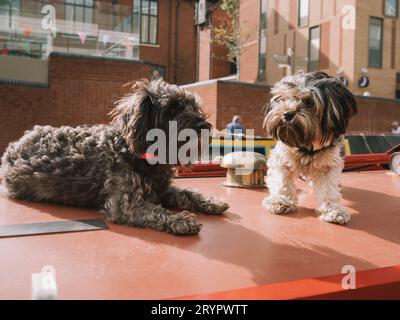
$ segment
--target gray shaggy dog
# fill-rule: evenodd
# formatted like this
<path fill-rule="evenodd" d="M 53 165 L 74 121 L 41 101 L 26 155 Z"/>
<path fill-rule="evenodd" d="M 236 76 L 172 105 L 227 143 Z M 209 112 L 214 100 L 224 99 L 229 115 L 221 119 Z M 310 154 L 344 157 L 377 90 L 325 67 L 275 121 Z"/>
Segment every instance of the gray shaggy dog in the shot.
<path fill-rule="evenodd" d="M 163 231 L 177 235 L 194 235 L 200 231 L 201 225 L 185 210 L 210 214 L 221 214 L 229 208 L 227 204 L 185 189 L 180 189 L 171 185 L 175 166 L 162 164 L 150 165 L 142 156 L 146 151 L 150 143 L 146 141 L 146 135 L 149 130 L 156 128 L 161 129 L 166 133 L 168 142 L 168 129 L 169 121 L 177 121 L 178 132 L 187 128 L 194 129 L 199 134 L 202 129 L 212 129 L 202 110 L 197 96 L 174 85 L 170 85 L 161 80 L 153 81 L 142 80 L 134 84 L 132 88 L 133 92 L 120 100 L 111 114 L 113 119 L 109 125 L 80 126 L 75 128 L 67 127 L 36 126 L 18 141 L 10 144 L 3 155 L 0 170 L 0 177 L 10 198 L 40 202 L 49 202 L 58 204 L 101 209 L 109 222 Z M 165 208 L 177 209 L 179 213 L 171 212 Z"/>

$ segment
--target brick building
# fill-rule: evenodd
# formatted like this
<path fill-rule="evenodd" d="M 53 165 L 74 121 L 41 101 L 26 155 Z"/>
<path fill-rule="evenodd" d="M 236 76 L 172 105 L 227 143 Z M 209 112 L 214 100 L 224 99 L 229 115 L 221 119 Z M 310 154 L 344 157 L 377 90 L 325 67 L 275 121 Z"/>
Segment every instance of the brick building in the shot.
<path fill-rule="evenodd" d="M 262 108 L 268 98 L 270 84 L 280 79 L 288 70 L 278 68 L 274 61 L 274 54 L 284 55 L 290 47 L 295 51 L 295 70 L 317 66 L 347 79 L 352 90 L 359 94 L 365 92 L 357 86 L 362 67 L 382 61 L 382 68 L 367 68 L 370 85 L 366 90 L 374 94 L 393 98 L 396 88 L 393 79 L 400 70 L 398 18 L 369 19 L 367 12 L 371 7 L 379 17 L 378 4 L 371 4 L 370 8 L 353 0 L 357 19 L 354 30 L 336 29 L 343 19 L 342 9 L 351 0 L 324 0 L 318 11 L 311 8 L 323 0 L 311 0 L 309 10 L 300 10 L 303 0 L 290 0 L 297 6 L 289 6 L 289 0 L 241 0 L 241 25 L 248 30 L 250 36 L 243 45 L 240 69 L 240 80 L 248 83 L 217 81 L 194 82 L 227 76 L 234 71 L 225 57 L 227 50 L 213 43 L 212 26 L 226 18 L 219 8 L 217 0 L 207 2 L 206 23 L 199 23 L 195 0 L 114 0 L 110 1 L 74 0 L 13 0 L 0 3 L 0 156 L 9 142 L 16 139 L 35 124 L 58 126 L 103 123 L 108 121 L 107 114 L 114 104 L 128 89 L 124 84 L 134 80 L 151 77 L 157 71 L 170 82 L 188 84 L 186 88 L 199 93 L 203 99 L 205 108 L 215 128 L 223 129 L 235 113 L 241 115 L 247 128 L 254 128 L 262 136 Z M 391 121 L 400 119 L 399 103 L 389 99 L 358 98 L 361 105 L 360 113 L 352 122 L 351 132 L 383 133 L 389 130 Z M 52 12 L 40 10 L 47 4 L 54 5 L 57 33 L 53 32 L 52 20 L 42 21 Z M 378 21 L 383 23 L 382 51 L 374 36 L 381 34 Z M 309 24 L 301 28 L 297 27 L 298 19 Z M 384 1 L 378 1 L 390 16 L 396 13 L 383 7 Z M 366 31 L 369 22 L 372 36 L 369 41 Z M 309 62 L 305 58 L 309 55 L 313 58 Z"/>
<path fill-rule="evenodd" d="M 0 156 L 7 144 L 22 135 L 24 131 L 37 124 L 58 126 L 103 123 L 108 121 L 107 114 L 114 104 L 129 88 L 123 86 L 129 82 L 143 78 L 151 78 L 157 71 L 170 82 L 181 84 L 196 82 L 197 30 L 194 23 L 195 3 L 190 0 L 14 0 L 12 1 L 0 1 Z"/>
<path fill-rule="evenodd" d="M 210 121 L 216 130 L 223 130 L 232 119 L 233 115 L 238 115 L 242 118 L 242 122 L 247 129 L 253 129 L 256 135 L 264 136 L 265 132 L 262 126 L 264 116 L 263 109 L 268 100 L 271 86 L 261 83 L 248 83 L 220 80 L 211 80 L 189 85 L 183 87 L 197 93 L 201 96 L 205 106 L 205 110 L 210 116 Z M 386 134 L 390 133 L 391 127 L 391 122 L 395 119 L 400 119 L 400 105 L 399 101 L 392 99 L 355 96 L 359 107 L 358 113 L 350 122 L 348 133 L 359 134 Z"/>
<path fill-rule="evenodd" d="M 374 96 L 400 99 L 400 41 L 399 0 L 241 0 L 240 17 L 241 27 L 253 30 L 253 37 L 245 40 L 248 48 L 241 58 L 241 81 L 273 84 L 289 72 L 288 68 L 280 68 L 279 64 L 290 64 L 293 71 L 301 70 L 322 70 L 341 78 L 355 94 L 361 95 L 366 94 Z M 289 61 L 288 52 L 292 57 Z"/>
<path fill-rule="evenodd" d="M 11 70 L 10 63 L 19 66 L 21 59 L 8 58 L 17 56 L 27 58 L 46 59 L 50 52 L 58 52 L 146 61 L 153 64 L 153 69 L 157 71 L 169 81 L 181 84 L 193 82 L 197 79 L 196 70 L 197 43 L 196 30 L 194 23 L 195 3 L 189 0 L 28 0 L 15 0 L 0 2 L 0 67 L 6 65 L 10 67 L 0 70 L 0 78 L 4 79 L 37 81 L 42 82 L 46 80 L 46 68 L 42 70 L 43 76 L 27 75 L 29 70 Z M 37 61 L 32 61 L 33 68 L 39 67 Z M 46 5 L 52 5 L 54 12 L 47 8 Z M 29 68 L 29 63 L 24 61 L 25 66 Z"/>
<path fill-rule="evenodd" d="M 225 46 L 218 44 L 215 39 L 214 32 L 214 27 L 221 27 L 229 23 L 229 19 L 223 10 L 220 9 L 220 0 L 208 0 L 202 2 L 205 7 L 205 11 L 202 18 L 198 16 L 201 14 L 199 8 L 197 11 L 198 39 L 199 47 L 197 67 L 198 69 L 198 81 L 202 81 L 207 80 L 225 77 L 236 73 L 236 68 L 234 63 L 229 61 L 228 56 L 228 51 Z M 201 0 L 198 5 L 200 7 Z"/>
<path fill-rule="evenodd" d="M 86 124 L 108 123 L 109 119 L 107 115 L 113 107 L 115 102 L 130 90 L 129 86 L 123 86 L 134 79 L 147 78 L 152 73 L 153 64 L 138 61 L 107 58 L 102 58 L 61 53 L 52 53 L 48 59 L 48 83 L 24 82 L 22 86 L 20 81 L 0 80 L 0 157 L 9 142 L 14 141 L 20 137 L 26 130 L 30 129 L 35 125 L 46 125 L 59 126 L 66 125 L 75 126 Z"/>

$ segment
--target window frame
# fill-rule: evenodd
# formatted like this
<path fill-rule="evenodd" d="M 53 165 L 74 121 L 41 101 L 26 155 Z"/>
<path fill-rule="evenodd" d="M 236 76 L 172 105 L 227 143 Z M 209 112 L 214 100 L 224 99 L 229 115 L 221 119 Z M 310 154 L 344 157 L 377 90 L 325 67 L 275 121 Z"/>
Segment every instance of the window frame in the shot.
<path fill-rule="evenodd" d="M 130 19 L 130 24 L 125 24 L 123 23 L 124 21 L 120 19 L 119 21 L 117 18 L 118 14 L 116 11 L 118 5 L 120 4 L 116 3 L 118 2 L 112 1 L 112 27 L 113 31 L 115 31 L 127 33 L 133 33 L 134 26 L 133 23 L 133 16 L 134 18 L 133 11 L 130 17 L 126 17 L 125 19 Z M 128 31 L 124 30 L 125 25 L 126 26 L 129 26 L 129 30 Z M 121 28 L 121 30 L 119 30 L 118 26 L 122 27 Z M 120 22 L 119 24 L 117 23 Z"/>
<path fill-rule="evenodd" d="M 310 27 L 309 30 L 309 34 L 308 53 L 308 72 L 316 71 L 320 70 L 321 56 L 321 25 L 315 25 L 317 26 Z M 311 70 L 311 62 L 312 62 L 311 58 L 311 54 L 312 38 L 311 39 L 312 31 L 316 29 L 320 30 L 319 31 L 319 39 L 318 58 L 318 68 L 315 70 Z"/>
<path fill-rule="evenodd" d="M 13 3 L 10 1 L 6 4 L 4 5 L 7 9 L 6 15 L 10 18 L 12 16 L 14 16 L 16 10 L 18 15 L 19 15 L 21 10 L 21 0 L 18 0 Z M 16 3 L 18 4 L 15 4 Z"/>
<path fill-rule="evenodd" d="M 383 0 L 383 15 L 388 18 L 395 19 L 397 19 L 399 16 L 400 5 L 400 1 L 398 0 L 396 0 L 396 14 L 394 15 L 389 15 L 386 13 L 386 9 L 387 3 L 388 0 Z"/>
<path fill-rule="evenodd" d="M 298 28 L 304 28 L 309 26 L 310 22 L 310 0 L 299 0 L 298 3 L 298 20 L 297 24 Z M 302 20 L 301 15 L 301 9 L 302 1 L 307 1 L 308 3 L 307 21 L 303 26 L 301 23 Z"/>
<path fill-rule="evenodd" d="M 76 0 L 69 0 L 74 2 L 70 3 L 66 1 L 64 1 L 64 19 L 68 21 L 69 17 L 67 17 L 67 7 L 73 7 L 73 20 L 70 20 L 74 22 L 90 23 L 94 24 L 95 23 L 95 19 L 96 1 L 92 0 L 92 6 L 86 5 L 87 0 L 83 0 L 85 4 L 78 4 L 77 5 Z M 83 21 L 77 20 L 76 19 L 76 8 L 78 7 L 83 9 L 83 17 L 84 17 Z M 86 21 L 86 10 L 88 9 L 92 9 L 92 15 L 91 20 L 90 22 Z"/>
<path fill-rule="evenodd" d="M 159 34 L 158 30 L 159 24 L 160 0 L 133 0 L 135 1 L 139 1 L 140 5 L 139 10 L 139 28 L 140 44 L 147 45 L 158 45 L 159 43 Z M 155 30 L 156 34 L 155 38 L 155 42 L 151 42 L 150 40 L 150 36 L 151 24 L 150 22 L 152 17 L 157 19 L 156 20 L 156 25 Z M 142 16 L 146 16 L 148 20 L 147 29 L 147 40 L 145 41 L 142 36 Z M 152 14 L 151 13 L 151 4 L 156 2 L 157 6 L 157 11 L 156 15 Z M 143 13 L 142 7 L 144 1 L 148 2 L 149 4 L 148 11 L 147 13 Z M 133 12 L 133 16 L 135 17 L 135 12 Z M 133 6 L 133 11 L 135 7 L 136 6 Z"/>
<path fill-rule="evenodd" d="M 369 17 L 368 30 L 368 66 L 369 68 L 382 69 L 383 67 L 383 56 L 384 36 L 384 19 L 380 17 L 371 16 Z M 372 65 L 371 62 L 371 21 L 373 21 L 373 20 L 377 21 L 379 20 L 381 24 L 380 23 L 381 29 L 380 49 L 380 61 L 379 65 Z"/>
<path fill-rule="evenodd" d="M 267 41 L 267 26 L 268 20 L 267 22 L 268 8 L 268 0 L 260 0 L 260 6 L 259 29 L 259 39 L 258 62 L 258 71 L 257 75 L 258 81 L 265 81 L 266 79 L 267 56 L 267 52 L 263 53 L 261 51 L 261 41 Z M 265 12 L 262 11 L 263 6 L 263 2 L 265 2 Z M 265 42 L 265 47 L 266 47 L 266 43 Z M 266 48 L 265 49 L 266 52 Z"/>

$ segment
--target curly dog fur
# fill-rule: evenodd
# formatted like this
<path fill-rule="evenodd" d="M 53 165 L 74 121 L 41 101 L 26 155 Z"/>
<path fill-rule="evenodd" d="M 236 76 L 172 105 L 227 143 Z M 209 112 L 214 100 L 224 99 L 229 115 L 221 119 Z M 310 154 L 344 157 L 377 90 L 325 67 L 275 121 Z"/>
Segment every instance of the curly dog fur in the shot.
<path fill-rule="evenodd" d="M 0 170 L 0 177 L 9 197 L 19 199 L 101 209 L 108 220 L 114 223 L 153 229 L 179 235 L 194 235 L 200 231 L 201 226 L 188 211 L 201 212 L 207 214 L 221 214 L 228 208 L 227 204 L 191 191 L 179 189 L 171 185 L 175 166 L 162 164 L 151 165 L 140 157 L 150 145 L 146 140 L 146 134 L 150 129 L 157 128 L 164 130 L 168 136 L 168 121 L 177 120 L 178 131 L 189 127 L 199 133 L 201 129 L 211 129 L 201 108 L 199 99 L 196 95 L 162 81 L 150 81 L 143 80 L 134 84 L 132 93 L 123 98 L 112 112 L 113 120 L 109 125 L 102 125 L 56 128 L 49 126 L 36 126 L 18 141 L 10 144 L 3 155 Z M 177 213 L 172 212 L 165 208 L 183 210 Z"/>
<path fill-rule="evenodd" d="M 357 104 L 353 95 L 341 82 L 325 73 L 321 72 L 308 73 L 300 72 L 294 75 L 284 78 L 273 87 L 271 100 L 266 109 L 264 124 L 266 131 L 278 141 L 268 160 L 267 184 L 269 189 L 269 195 L 263 202 L 263 206 L 274 214 L 287 214 L 297 210 L 297 198 L 295 182 L 296 177 L 302 177 L 311 182 L 316 192 L 318 203 L 318 208 L 316 212 L 320 220 L 343 225 L 350 221 L 350 216 L 346 209 L 341 205 L 342 196 L 340 179 L 344 164 L 342 153 L 344 136 L 350 120 L 357 112 Z"/>

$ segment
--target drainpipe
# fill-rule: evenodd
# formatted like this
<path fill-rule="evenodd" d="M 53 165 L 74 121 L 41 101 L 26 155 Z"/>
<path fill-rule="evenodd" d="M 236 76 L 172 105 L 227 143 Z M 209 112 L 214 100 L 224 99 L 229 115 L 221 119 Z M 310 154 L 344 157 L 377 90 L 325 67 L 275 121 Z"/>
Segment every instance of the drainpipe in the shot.
<path fill-rule="evenodd" d="M 178 59 L 178 52 L 179 36 L 178 38 L 179 30 L 179 10 L 181 2 L 181 0 L 177 0 L 176 4 L 176 8 L 175 17 L 176 18 L 175 25 L 175 48 L 174 67 L 174 83 L 177 83 L 177 79 Z"/>
<path fill-rule="evenodd" d="M 173 71 L 173 67 L 172 60 L 173 62 L 172 49 L 172 29 L 173 9 L 173 0 L 169 0 L 169 23 L 168 42 L 168 67 L 167 71 L 168 79 L 164 79 L 167 80 L 169 81 L 167 82 L 172 82 L 172 78 L 171 76 Z"/>

